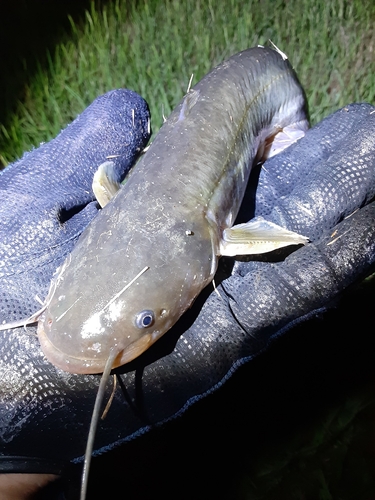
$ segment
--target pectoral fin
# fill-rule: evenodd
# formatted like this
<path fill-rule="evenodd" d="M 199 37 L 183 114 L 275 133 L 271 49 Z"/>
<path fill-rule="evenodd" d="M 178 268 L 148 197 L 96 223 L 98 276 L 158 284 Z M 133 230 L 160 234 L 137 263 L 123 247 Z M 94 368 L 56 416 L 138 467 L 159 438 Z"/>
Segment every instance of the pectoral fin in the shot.
<path fill-rule="evenodd" d="M 117 193 L 121 186 L 114 168 L 114 163 L 110 161 L 106 161 L 100 165 L 94 175 L 93 179 L 92 188 L 95 196 L 98 202 L 102 208 L 108 203 L 113 196 Z"/>
<path fill-rule="evenodd" d="M 223 231 L 222 239 L 220 245 L 220 254 L 224 256 L 247 255 L 264 253 L 272 251 L 276 249 L 291 245 L 307 244 L 308 238 L 281 227 L 260 217 L 258 217 L 247 223 L 241 224 L 228 228 Z"/>
<path fill-rule="evenodd" d="M 304 137 L 308 127 L 308 121 L 302 121 L 285 127 L 279 132 L 275 136 L 270 147 L 268 154 L 268 159 L 278 154 L 295 142 Z"/>

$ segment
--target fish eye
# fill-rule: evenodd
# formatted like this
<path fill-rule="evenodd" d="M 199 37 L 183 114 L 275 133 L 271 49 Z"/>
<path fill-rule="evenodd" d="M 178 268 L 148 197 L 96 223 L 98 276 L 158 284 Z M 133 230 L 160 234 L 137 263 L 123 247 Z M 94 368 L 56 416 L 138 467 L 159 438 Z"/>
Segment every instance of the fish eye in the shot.
<path fill-rule="evenodd" d="M 155 320 L 155 316 L 153 311 L 151 310 L 144 310 L 137 314 L 135 319 L 135 323 L 138 328 L 147 328 L 153 325 Z"/>

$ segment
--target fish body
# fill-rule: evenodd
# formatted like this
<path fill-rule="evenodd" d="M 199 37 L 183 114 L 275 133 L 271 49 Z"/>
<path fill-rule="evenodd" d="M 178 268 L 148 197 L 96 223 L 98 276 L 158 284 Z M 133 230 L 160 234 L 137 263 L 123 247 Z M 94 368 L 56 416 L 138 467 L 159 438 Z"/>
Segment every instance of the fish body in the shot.
<path fill-rule="evenodd" d="M 117 354 L 112 366 L 116 367 L 134 359 L 171 328 L 200 292 L 214 277 L 220 255 L 231 254 L 232 228 L 240 207 L 254 160 L 270 138 L 288 127 L 303 132 L 308 126 L 304 92 L 289 62 L 278 52 L 269 48 L 258 47 L 240 52 L 215 68 L 190 90 L 163 125 L 148 150 L 138 163 L 126 184 L 101 211 L 84 232 L 73 251 L 54 278 L 47 301 L 48 307 L 39 320 L 38 333 L 43 351 L 50 361 L 64 370 L 76 373 L 98 373 L 103 371 L 110 349 L 115 349 Z M 239 254 L 244 239 L 240 236 Z"/>

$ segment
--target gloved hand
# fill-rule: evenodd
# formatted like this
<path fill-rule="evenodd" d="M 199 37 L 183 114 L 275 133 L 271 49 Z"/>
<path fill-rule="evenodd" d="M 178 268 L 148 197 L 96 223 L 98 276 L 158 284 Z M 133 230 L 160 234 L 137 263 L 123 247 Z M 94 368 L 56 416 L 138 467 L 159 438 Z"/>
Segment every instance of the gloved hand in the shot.
<path fill-rule="evenodd" d="M 280 262 L 237 262 L 232 276 L 221 284 L 201 306 L 209 291 L 204 291 L 191 310 L 181 318 L 175 327 L 138 359 L 116 371 L 121 380 L 106 419 L 100 423 L 95 444 L 97 454 L 144 433 L 152 427 L 180 414 L 194 403 L 223 384 L 238 367 L 254 358 L 276 338 L 297 323 L 327 309 L 338 299 L 346 288 L 371 272 L 375 261 L 375 203 L 370 203 L 375 193 L 375 115 L 372 105 L 350 105 L 329 117 L 309 132 L 305 138 L 262 166 L 255 202 L 250 194 L 245 203 L 254 213 L 309 237 L 312 242 Z M 51 276 L 97 209 L 90 188 L 93 172 L 108 155 L 116 154 L 134 157 L 134 146 L 143 147 L 147 134 L 147 112 L 140 102 L 127 104 L 125 93 L 118 91 L 97 101 L 54 141 L 26 155 L 0 176 L 0 187 L 4 192 L 1 207 L 1 322 L 27 317 L 39 307 L 34 297 L 44 298 Z M 86 444 L 87 433 L 100 376 L 70 375 L 52 366 L 41 354 L 34 327 L 1 332 L 0 471 L 59 473 L 67 461 L 81 461 Z M 123 136 L 130 128 L 131 118 L 122 112 L 123 107 L 139 110 L 138 134 L 130 146 Z"/>

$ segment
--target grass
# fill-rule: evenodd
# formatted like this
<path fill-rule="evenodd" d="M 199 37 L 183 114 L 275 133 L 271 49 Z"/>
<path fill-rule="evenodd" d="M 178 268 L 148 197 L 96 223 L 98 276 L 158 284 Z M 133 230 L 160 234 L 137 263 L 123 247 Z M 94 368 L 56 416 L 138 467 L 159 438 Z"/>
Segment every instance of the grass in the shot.
<path fill-rule="evenodd" d="M 15 109 L 8 113 L 0 127 L 0 162 L 5 165 L 22 155 L 24 151 L 52 138 L 97 96 L 113 88 L 127 87 L 137 91 L 148 101 L 152 112 L 154 133 L 161 126 L 163 114 L 167 115 L 183 96 L 192 72 L 195 82 L 217 63 L 239 50 L 271 40 L 288 54 L 307 92 L 312 123 L 316 122 L 339 107 L 354 101 L 375 101 L 375 5 L 371 2 L 335 0 L 330 1 L 286 0 L 213 0 L 190 2 L 186 0 L 118 0 L 97 8 L 93 3 L 82 22 L 71 21 L 71 31 L 37 66 L 31 77 L 27 76 L 25 68 L 23 90 Z"/>

